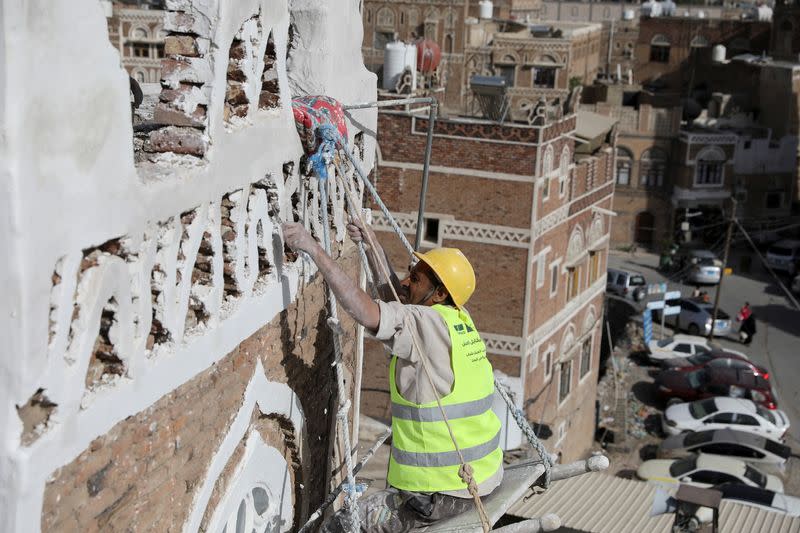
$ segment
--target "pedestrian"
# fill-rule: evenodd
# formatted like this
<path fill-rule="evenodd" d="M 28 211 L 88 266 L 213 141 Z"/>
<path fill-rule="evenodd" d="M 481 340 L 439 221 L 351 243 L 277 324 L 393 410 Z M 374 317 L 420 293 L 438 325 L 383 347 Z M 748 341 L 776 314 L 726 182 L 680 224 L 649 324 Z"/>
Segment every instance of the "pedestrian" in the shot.
<path fill-rule="evenodd" d="M 751 312 L 747 318 L 743 320 L 740 329 L 740 339 L 742 343 L 746 345 L 750 345 L 756 332 L 756 322 L 754 314 Z"/>
<path fill-rule="evenodd" d="M 745 303 L 740 309 L 737 315 L 737 321 L 742 322 L 749 318 L 752 313 L 749 302 L 745 302 Z"/>
<path fill-rule="evenodd" d="M 294 250 L 307 252 L 345 310 L 374 337 L 385 345 L 392 355 L 389 367 L 389 386 L 392 405 L 392 441 L 386 489 L 357 500 L 362 532 L 404 532 L 429 525 L 469 510 L 475 505 L 459 473 L 460 462 L 447 427 L 436 403 L 437 395 L 447 411 L 454 437 L 465 459 L 472 466 L 474 482 L 481 497 L 490 493 L 501 483 L 503 452 L 499 445 L 500 421 L 491 409 L 494 389 L 493 371 L 482 340 L 464 306 L 475 289 L 475 273 L 466 257 L 456 248 L 436 248 L 424 253 L 413 252 L 419 261 L 401 282 L 394 274 L 389 282 L 395 286 L 402 302 L 374 300 L 343 271 L 300 224 L 290 223 L 282 226 L 286 244 Z M 352 241 L 375 245 L 366 247 L 370 268 L 379 280 L 377 267 L 387 257 L 371 230 L 354 220 L 347 228 Z M 349 532 L 348 513 L 343 508 L 322 526 L 322 532 Z M 431 374 L 429 381 L 422 364 L 424 356 Z M 387 286 L 379 287 L 379 294 L 385 295 Z"/>
<path fill-rule="evenodd" d="M 700 287 L 696 285 L 691 295 L 692 298 L 699 298 L 701 295 Z"/>

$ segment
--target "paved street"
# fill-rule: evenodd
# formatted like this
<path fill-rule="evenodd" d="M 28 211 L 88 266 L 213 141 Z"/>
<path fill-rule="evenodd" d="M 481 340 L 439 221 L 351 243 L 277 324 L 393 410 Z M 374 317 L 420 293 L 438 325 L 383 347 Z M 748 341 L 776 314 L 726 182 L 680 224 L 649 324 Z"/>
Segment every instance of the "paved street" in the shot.
<path fill-rule="evenodd" d="M 779 407 L 787 413 L 792 423 L 790 433 L 796 440 L 800 440 L 800 311 L 795 309 L 763 267 L 759 263 L 759 259 L 752 253 L 752 267 L 749 273 L 740 272 L 742 257 L 748 255 L 743 248 L 732 251 L 732 260 L 728 263 L 734 267 L 734 274 L 724 278 L 719 307 L 733 317 L 744 302 L 749 301 L 757 320 L 757 332 L 751 345 L 747 348 L 739 343 L 734 332 L 729 338 L 720 339 L 720 344 L 746 353 L 755 363 L 769 368 L 772 382 L 778 396 Z M 626 253 L 612 251 L 609 260 L 609 267 L 637 271 L 643 274 L 648 283 L 669 282 L 669 290 L 680 290 L 684 296 L 690 295 L 693 287 L 668 279 L 657 270 L 658 255 L 639 252 L 634 256 Z M 654 337 L 659 339 L 660 325 L 654 324 Z M 713 301 L 716 287 L 706 287 Z"/>

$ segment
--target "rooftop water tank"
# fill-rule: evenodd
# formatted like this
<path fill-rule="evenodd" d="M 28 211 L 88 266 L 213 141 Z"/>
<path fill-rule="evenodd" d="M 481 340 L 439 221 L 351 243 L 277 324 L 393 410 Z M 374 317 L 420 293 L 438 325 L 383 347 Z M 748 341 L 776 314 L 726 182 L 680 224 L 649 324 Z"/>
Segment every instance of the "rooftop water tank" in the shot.
<path fill-rule="evenodd" d="M 385 50 L 383 73 L 383 90 L 394 90 L 400 77 L 407 67 L 411 70 L 413 78 L 412 89 L 416 89 L 416 71 L 417 49 L 414 44 L 408 44 L 398 41 L 387 43 Z"/>
<path fill-rule="evenodd" d="M 623 11 L 622 18 L 624 20 L 633 20 L 635 17 L 635 11 L 631 9 L 627 9 Z"/>
<path fill-rule="evenodd" d="M 481 0 L 479 3 L 479 17 L 482 19 L 491 19 L 493 15 L 493 2 L 490 0 Z"/>
<path fill-rule="evenodd" d="M 670 17 L 675 15 L 677 8 L 676 4 L 671 0 L 666 0 L 661 2 L 662 14 L 664 16 L 668 16 Z"/>
<path fill-rule="evenodd" d="M 726 58 L 726 46 L 718 44 L 713 47 L 712 52 L 712 61 L 719 63 L 724 62 Z"/>
<path fill-rule="evenodd" d="M 702 19 L 706 18 L 706 14 L 704 11 L 700 10 L 697 14 L 697 18 Z"/>
<path fill-rule="evenodd" d="M 641 8 L 640 12 L 643 17 L 659 17 L 662 13 L 662 8 L 661 3 L 657 2 L 653 0 L 649 0 L 641 4 Z"/>
<path fill-rule="evenodd" d="M 441 51 L 437 43 L 429 39 L 425 39 L 417 43 L 417 51 L 416 55 L 417 61 L 416 65 L 418 70 L 423 73 L 430 73 L 435 71 L 438 67 L 441 60 Z"/>
<path fill-rule="evenodd" d="M 772 8 L 765 4 L 760 4 L 762 5 L 757 6 L 756 10 L 755 17 L 758 21 L 772 21 L 773 12 Z"/>

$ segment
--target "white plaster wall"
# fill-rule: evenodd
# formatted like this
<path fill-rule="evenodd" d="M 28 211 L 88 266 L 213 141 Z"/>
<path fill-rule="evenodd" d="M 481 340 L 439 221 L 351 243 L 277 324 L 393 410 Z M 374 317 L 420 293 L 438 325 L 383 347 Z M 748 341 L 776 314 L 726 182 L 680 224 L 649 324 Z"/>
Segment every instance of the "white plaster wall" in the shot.
<path fill-rule="evenodd" d="M 5 344 L 0 356 L 0 515 L 7 531 L 38 530 L 44 484 L 53 470 L 71 461 L 95 438 L 126 417 L 141 410 L 209 366 L 285 308 L 296 295 L 298 271 L 281 265 L 263 289 L 243 296 L 232 308 L 218 312 L 208 329 L 191 338 L 180 340 L 158 357 L 146 358 L 144 346 L 148 328 L 120 326 L 119 348 L 130 374 L 87 396 L 83 383 L 88 362 L 86 343 L 67 342 L 76 269 L 84 249 L 127 234 L 142 253 L 136 263 L 108 260 L 83 275 L 76 298 L 87 312 L 76 321 L 86 340 L 96 334 L 101 307 L 91 302 L 99 295 L 132 295 L 147 285 L 154 255 L 155 225 L 199 206 L 213 224 L 220 197 L 271 174 L 282 182 L 282 164 L 302 156 L 290 108 L 290 95 L 327 94 L 347 103 L 375 100 L 375 77 L 364 68 L 361 58 L 361 17 L 355 0 L 332 0 L 327 2 L 255 0 L 168 0 L 168 7 L 192 10 L 218 47 L 199 71 L 208 73 L 209 125 L 206 132 L 211 145 L 204 162 L 190 164 L 184 159 L 164 156 L 160 165 L 137 169 L 132 158 L 128 79 L 115 49 L 109 44 L 103 10 L 98 0 L 2 0 L 0 50 L 0 236 L 5 254 L 0 266 L 3 297 L 0 301 L 0 334 Z M 291 17 L 297 26 L 295 49 L 290 57 L 288 73 L 280 60 L 281 107 L 276 110 L 252 112 L 242 127 L 227 131 L 222 120 L 228 47 L 243 21 L 259 10 L 274 28 L 278 58 L 285 57 L 287 28 Z M 59 404 L 45 433 L 30 447 L 20 446 L 21 423 L 14 406 L 23 405 L 38 388 L 44 388 L 49 399 Z M 149 313 L 149 304 L 135 301 L 119 312 L 126 320 Z M 378 117 L 372 109 L 351 116 L 363 128 L 374 131 Z M 51 302 L 61 310 L 53 343 L 48 346 L 48 323 Z M 51 295 L 51 277 L 58 263 L 64 271 L 60 288 Z M 373 165 L 374 137 L 365 136 L 366 169 Z M 282 191 L 284 215 L 289 192 Z"/>

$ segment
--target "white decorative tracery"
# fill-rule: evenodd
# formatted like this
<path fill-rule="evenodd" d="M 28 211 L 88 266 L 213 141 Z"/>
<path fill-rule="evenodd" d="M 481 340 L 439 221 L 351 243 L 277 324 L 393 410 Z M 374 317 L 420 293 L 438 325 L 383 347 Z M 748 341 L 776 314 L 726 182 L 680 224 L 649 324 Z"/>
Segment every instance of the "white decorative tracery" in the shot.
<path fill-rule="evenodd" d="M 568 244 L 566 255 L 566 264 L 569 265 L 579 261 L 585 253 L 585 244 L 583 230 L 580 224 L 576 224 L 572 231 Z"/>

